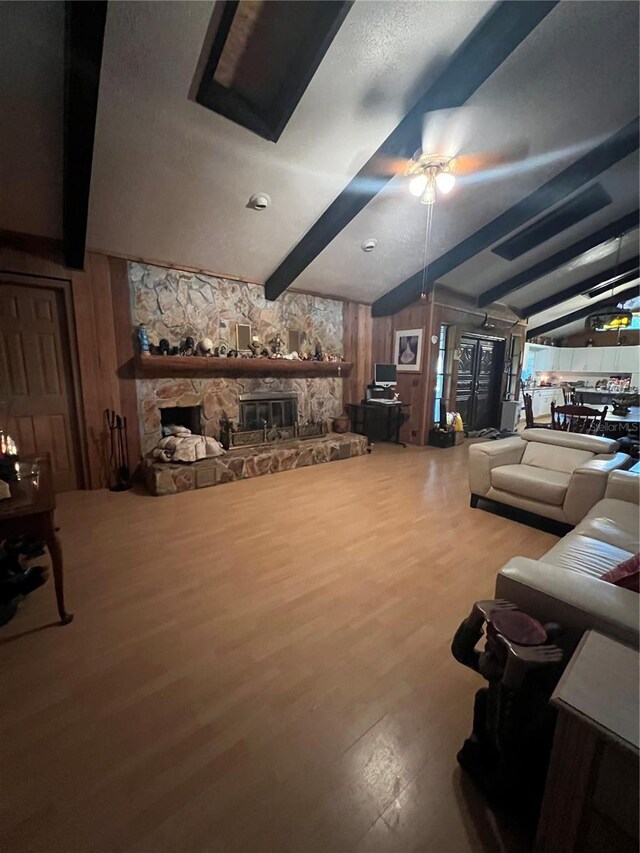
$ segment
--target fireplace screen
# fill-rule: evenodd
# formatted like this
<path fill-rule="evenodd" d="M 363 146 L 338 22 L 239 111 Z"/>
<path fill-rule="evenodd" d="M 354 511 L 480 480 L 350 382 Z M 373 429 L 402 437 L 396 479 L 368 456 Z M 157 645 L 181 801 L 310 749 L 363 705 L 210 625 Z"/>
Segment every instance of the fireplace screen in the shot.
<path fill-rule="evenodd" d="M 275 427 L 291 427 L 297 422 L 297 394 L 293 392 L 277 392 L 270 391 L 239 395 L 239 413 L 240 429 L 251 430 Z"/>

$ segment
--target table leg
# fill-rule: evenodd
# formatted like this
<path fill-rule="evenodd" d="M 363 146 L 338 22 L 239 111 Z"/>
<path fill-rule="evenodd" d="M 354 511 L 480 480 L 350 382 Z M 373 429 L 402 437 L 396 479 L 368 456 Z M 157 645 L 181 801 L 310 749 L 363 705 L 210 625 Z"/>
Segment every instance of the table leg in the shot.
<path fill-rule="evenodd" d="M 49 551 L 52 565 L 57 606 L 61 625 L 69 624 L 73 619 L 73 614 L 68 613 L 65 608 L 64 597 L 63 566 L 63 560 L 61 543 L 55 529 L 53 517 L 51 517 L 44 532 L 44 539 Z"/>
<path fill-rule="evenodd" d="M 402 424 L 402 411 L 399 407 L 395 415 L 395 443 L 405 448 L 406 448 L 406 444 L 400 440 L 400 432 Z"/>

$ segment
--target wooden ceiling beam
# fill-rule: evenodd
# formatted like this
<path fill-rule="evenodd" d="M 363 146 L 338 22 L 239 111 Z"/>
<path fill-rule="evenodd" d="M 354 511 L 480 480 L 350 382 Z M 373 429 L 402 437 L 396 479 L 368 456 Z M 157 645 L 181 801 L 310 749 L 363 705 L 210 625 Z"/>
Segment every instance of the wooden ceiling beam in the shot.
<path fill-rule="evenodd" d="M 516 204 L 429 264 L 427 290 L 440 278 L 505 237 L 529 221 L 568 196 L 638 148 L 640 141 L 640 124 L 637 116 L 635 119 L 589 151 L 568 167 Z M 419 270 L 373 303 L 373 316 L 381 316 L 397 312 L 419 298 L 422 286 L 423 268 Z"/>
<path fill-rule="evenodd" d="M 490 76 L 552 10 L 558 4 L 553 0 L 503 0 L 483 19 L 452 57 L 444 70 L 341 193 L 320 217 L 266 281 L 265 294 L 267 299 L 274 300 L 287 289 L 320 253 L 377 194 L 393 176 L 376 175 L 375 165 L 380 157 L 410 157 L 420 145 L 424 113 L 461 106 Z"/>
<path fill-rule="evenodd" d="M 107 6 L 107 0 L 86 0 L 82 2 L 66 1 L 65 6 L 64 106 L 63 204 L 63 250 L 66 267 L 83 270 L 85 253 L 88 210 L 99 86 Z"/>
<path fill-rule="evenodd" d="M 625 233 L 638 227 L 640 221 L 639 217 L 640 211 L 636 210 L 625 215 L 548 257 L 536 264 L 482 293 L 478 298 L 478 307 L 484 307 L 526 286 L 532 282 L 554 271 L 560 267 L 607 241 L 623 235 Z"/>
<path fill-rule="evenodd" d="M 512 309 L 522 317 L 526 319 L 560 304 L 618 276 L 622 277 L 611 286 L 618 286 L 629 281 L 631 276 L 637 274 L 640 261 L 640 256 L 636 256 L 601 273 L 592 276 L 547 297 L 522 309 Z"/>
<path fill-rule="evenodd" d="M 600 310 L 608 308 L 636 295 L 640 292 L 638 283 L 620 292 L 613 297 L 608 299 L 602 300 L 594 304 L 588 305 L 583 308 L 544 324 L 527 330 L 527 340 L 547 333 L 581 319 L 584 319 L 592 314 L 596 314 Z"/>

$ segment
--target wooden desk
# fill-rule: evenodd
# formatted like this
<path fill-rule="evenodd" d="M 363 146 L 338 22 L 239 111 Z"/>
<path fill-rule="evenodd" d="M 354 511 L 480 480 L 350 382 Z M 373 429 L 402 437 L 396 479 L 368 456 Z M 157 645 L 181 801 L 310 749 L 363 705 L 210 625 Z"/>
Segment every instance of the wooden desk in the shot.
<path fill-rule="evenodd" d="M 63 578 L 63 560 L 61 544 L 56 531 L 54 516 L 55 512 L 55 495 L 53 487 L 53 475 L 48 455 L 38 455 L 22 459 L 20 466 L 20 479 L 10 484 L 11 497 L 0 502 L 0 539 L 23 535 L 32 536 L 45 542 L 50 554 L 58 612 L 63 625 L 71 622 L 74 616 L 65 610 Z"/>
<path fill-rule="evenodd" d="M 638 846 L 638 788 L 639 720 L 638 679 L 639 655 L 637 651 L 594 631 L 585 634 L 550 699 L 559 712 L 536 842 L 536 853 L 636 853 Z"/>
<path fill-rule="evenodd" d="M 411 405 L 399 402 L 389 404 L 362 402 L 358 404 L 350 403 L 345 407 L 350 420 L 351 431 L 366 436 L 370 445 L 375 440 L 392 442 L 406 447 L 405 443 L 400 440 L 400 430 L 405 420 L 403 409 Z"/>

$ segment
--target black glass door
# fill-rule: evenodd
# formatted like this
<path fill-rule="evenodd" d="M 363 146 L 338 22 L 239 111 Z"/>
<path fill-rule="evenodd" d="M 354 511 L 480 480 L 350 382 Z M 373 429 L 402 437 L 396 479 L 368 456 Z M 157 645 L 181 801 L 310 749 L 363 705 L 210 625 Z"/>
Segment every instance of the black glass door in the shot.
<path fill-rule="evenodd" d="M 490 340 L 468 335 L 463 335 L 460 342 L 460 356 L 458 370 L 456 401 L 456 409 L 461 415 L 466 430 L 476 430 L 497 426 L 499 415 L 500 377 L 500 366 L 504 345 L 503 341 Z"/>

